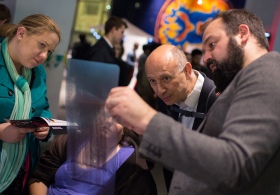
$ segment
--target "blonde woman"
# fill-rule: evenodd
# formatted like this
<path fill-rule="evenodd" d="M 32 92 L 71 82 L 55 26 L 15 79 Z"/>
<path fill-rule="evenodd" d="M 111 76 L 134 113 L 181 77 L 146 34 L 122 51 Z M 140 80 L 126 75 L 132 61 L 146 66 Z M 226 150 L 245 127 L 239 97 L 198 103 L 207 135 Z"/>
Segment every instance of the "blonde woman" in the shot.
<path fill-rule="evenodd" d="M 42 65 L 50 54 L 54 51 L 61 38 L 59 26 L 50 17 L 40 14 L 35 14 L 27 17 L 17 24 L 7 24 L 1 27 L 0 38 L 1 36 L 0 57 L 0 128 L 0 194 L 23 194 L 25 184 L 29 174 L 37 163 L 40 153 L 39 140 L 47 141 L 51 134 L 48 128 L 44 127 L 36 129 L 34 128 L 20 128 L 13 126 L 4 119 L 28 119 L 34 116 L 51 117 L 49 109 L 49 104 L 46 95 L 46 74 Z"/>

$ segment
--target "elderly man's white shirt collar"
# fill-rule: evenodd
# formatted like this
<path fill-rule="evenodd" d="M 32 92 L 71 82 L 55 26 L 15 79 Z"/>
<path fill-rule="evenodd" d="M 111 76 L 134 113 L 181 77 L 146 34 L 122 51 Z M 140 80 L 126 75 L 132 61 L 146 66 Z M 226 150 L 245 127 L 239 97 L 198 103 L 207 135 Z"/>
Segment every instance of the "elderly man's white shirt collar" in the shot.
<path fill-rule="evenodd" d="M 107 43 L 108 43 L 111 48 L 113 48 L 113 46 L 111 42 L 105 37 L 107 36 L 102 37 L 104 38 Z"/>
<path fill-rule="evenodd" d="M 199 71 L 193 70 L 196 75 L 198 75 L 198 77 L 195 85 L 193 90 L 192 91 L 188 96 L 184 102 L 180 102 L 176 104 L 182 109 L 187 110 L 196 111 L 196 109 L 200 95 L 204 81 L 204 77 L 198 72 Z"/>

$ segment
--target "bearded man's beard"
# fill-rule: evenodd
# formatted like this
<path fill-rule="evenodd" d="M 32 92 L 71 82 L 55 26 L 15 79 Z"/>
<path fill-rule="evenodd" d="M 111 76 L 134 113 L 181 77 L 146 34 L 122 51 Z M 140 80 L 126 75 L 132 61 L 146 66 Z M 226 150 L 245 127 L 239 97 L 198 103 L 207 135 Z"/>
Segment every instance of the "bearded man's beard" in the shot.
<path fill-rule="evenodd" d="M 209 67 L 210 64 L 215 64 L 216 68 L 212 74 L 212 77 L 214 82 L 216 86 L 216 91 L 222 93 L 230 83 L 236 75 L 242 68 L 244 60 L 244 52 L 242 49 L 232 37 L 230 37 L 227 49 L 228 56 L 223 60 L 219 62 L 213 59 L 208 59 L 206 63 L 207 66 Z"/>

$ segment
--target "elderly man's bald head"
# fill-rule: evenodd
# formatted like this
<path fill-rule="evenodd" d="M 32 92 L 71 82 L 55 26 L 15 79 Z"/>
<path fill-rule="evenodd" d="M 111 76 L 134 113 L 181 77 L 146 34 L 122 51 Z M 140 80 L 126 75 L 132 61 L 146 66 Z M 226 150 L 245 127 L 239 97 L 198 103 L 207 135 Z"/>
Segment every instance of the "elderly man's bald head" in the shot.
<path fill-rule="evenodd" d="M 161 64 L 159 65 L 168 65 L 172 61 L 171 65 L 172 64 L 175 63 L 174 69 L 175 68 L 177 67 L 179 71 L 182 71 L 185 66 L 187 62 L 187 59 L 183 51 L 179 48 L 173 45 L 165 44 L 167 45 L 162 45 L 155 49 L 149 56 L 145 64 L 147 66 L 149 66 L 149 64 L 153 64 L 154 62 L 159 63 Z"/>
<path fill-rule="evenodd" d="M 196 77 L 193 72 L 191 64 L 188 62 L 184 52 L 179 48 L 175 46 L 171 45 L 161 45 L 152 52 L 147 59 L 145 65 L 146 74 L 149 82 L 154 91 L 160 99 L 161 98 L 167 105 L 171 105 L 178 102 L 184 101 L 192 90 L 194 86 L 196 81 Z"/>

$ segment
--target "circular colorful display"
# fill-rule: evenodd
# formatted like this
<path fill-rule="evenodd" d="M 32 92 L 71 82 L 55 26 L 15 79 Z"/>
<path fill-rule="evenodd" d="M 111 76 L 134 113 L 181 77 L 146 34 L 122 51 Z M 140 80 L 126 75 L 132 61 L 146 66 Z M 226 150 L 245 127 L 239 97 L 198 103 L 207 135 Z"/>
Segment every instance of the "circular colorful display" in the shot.
<path fill-rule="evenodd" d="M 170 44 L 175 45 L 181 47 L 185 51 L 190 51 L 194 48 L 201 47 L 202 37 L 202 33 L 200 29 L 201 25 L 212 18 L 218 13 L 232 8 L 231 2 L 224 0 L 167 0 L 163 5 L 157 17 L 155 28 L 155 40 L 162 44 Z"/>

